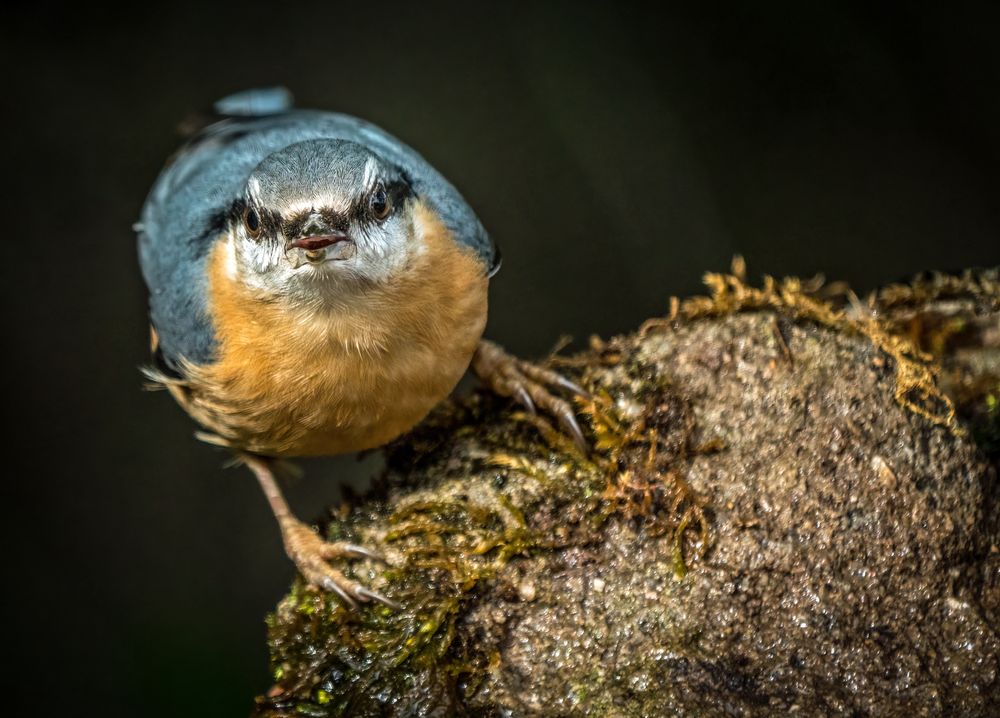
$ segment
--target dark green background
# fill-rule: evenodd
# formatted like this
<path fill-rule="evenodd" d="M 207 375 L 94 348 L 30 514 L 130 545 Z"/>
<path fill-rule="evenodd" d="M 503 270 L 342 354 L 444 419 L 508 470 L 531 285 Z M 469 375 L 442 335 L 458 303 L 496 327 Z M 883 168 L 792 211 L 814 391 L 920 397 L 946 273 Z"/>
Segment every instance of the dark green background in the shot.
<path fill-rule="evenodd" d="M 507 9 L 482 6 L 330 2 L 311 6 L 276 2 L 266 12 L 235 4 L 61 8 L 43 2 L 2 19 L 4 124 L 2 289 L 8 447 L 4 486 L 5 649 L 9 685 L 0 703 L 31 699 L 36 707 L 18 715 L 241 716 L 268 683 L 263 618 L 293 577 L 265 502 L 247 472 L 221 469 L 226 456 L 191 439 L 192 425 L 165 395 L 142 394 L 137 368 L 146 357 L 145 298 L 130 230 L 148 187 L 177 141 L 172 129 L 183 116 L 236 89 L 283 82 L 307 105 L 346 111 L 374 121 L 412 144 L 460 188 L 504 250 L 505 264 L 493 285 L 489 335 L 528 357 L 544 353 L 560 336 L 622 333 L 666 309 L 669 295 L 697 292 L 702 272 L 726 268 L 735 251 L 746 255 L 752 275 L 824 272 L 864 290 L 924 269 L 1000 263 L 1000 72 L 997 12 L 938 3 L 873 9 L 874 3 L 775 2 L 758 9 L 643 10 L 641 6 L 525 5 Z M 374 470 L 348 458 L 308 464 L 308 478 L 289 489 L 292 503 L 304 517 L 314 517 L 337 496 L 336 481 Z"/>

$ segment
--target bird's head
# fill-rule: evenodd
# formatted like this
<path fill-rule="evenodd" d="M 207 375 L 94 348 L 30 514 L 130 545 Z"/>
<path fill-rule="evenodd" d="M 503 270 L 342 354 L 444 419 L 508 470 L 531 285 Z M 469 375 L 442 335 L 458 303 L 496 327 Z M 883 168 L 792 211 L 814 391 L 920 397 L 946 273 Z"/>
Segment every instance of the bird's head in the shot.
<path fill-rule="evenodd" d="M 230 236 L 233 243 L 231 273 L 253 288 L 276 294 L 317 296 L 330 287 L 337 291 L 390 281 L 420 249 L 414 220 L 415 196 L 403 173 L 360 144 L 342 140 L 316 139 L 292 144 L 264 158 L 248 177 L 244 199 L 236 204 L 230 218 Z"/>

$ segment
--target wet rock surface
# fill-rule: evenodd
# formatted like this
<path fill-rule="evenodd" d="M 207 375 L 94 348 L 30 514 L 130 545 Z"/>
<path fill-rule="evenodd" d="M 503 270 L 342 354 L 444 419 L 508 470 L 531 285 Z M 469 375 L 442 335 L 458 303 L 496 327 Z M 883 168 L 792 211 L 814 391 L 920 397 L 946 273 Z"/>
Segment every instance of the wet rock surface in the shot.
<path fill-rule="evenodd" d="M 270 622 L 276 685 L 257 705 L 257 715 L 543 716 L 922 715 L 992 716 L 1000 713 L 1000 516 L 995 462 L 959 427 L 934 423 L 896 400 L 898 364 L 864 335 L 790 317 L 779 309 L 681 321 L 595 347 L 562 367 L 598 396 L 587 411 L 595 456 L 584 457 L 499 399 L 483 396 L 443 409 L 389 453 L 389 468 L 380 486 L 329 529 L 383 550 L 390 566 L 361 563 L 354 574 L 408 606 L 399 614 L 373 607 L 351 615 L 332 600 L 295 587 Z"/>
<path fill-rule="evenodd" d="M 707 556 L 678 581 L 672 574 L 668 541 L 648 538 L 630 522 L 611 521 L 604 544 L 552 554 L 529 569 L 538 595 L 532 603 L 508 602 L 505 622 L 489 630 L 487 642 L 498 646 L 503 660 L 469 704 L 485 708 L 497 704 L 516 714 L 622 713 L 640 715 L 756 713 L 760 711 L 884 715 L 908 713 L 987 715 L 998 707 L 998 633 L 981 616 L 982 585 L 970 569 L 982 563 L 991 546 L 984 491 L 991 474 L 970 446 L 894 405 L 886 371 L 863 341 L 841 338 L 819 328 L 784 327 L 792 365 L 783 358 L 768 317 L 742 316 L 650 338 L 638 352 L 691 398 L 698 424 L 726 442 L 724 451 L 692 460 L 687 479 L 713 510 L 713 541 Z M 487 625 L 483 611 L 494 610 L 498 595 L 466 619 L 465 626 Z"/>

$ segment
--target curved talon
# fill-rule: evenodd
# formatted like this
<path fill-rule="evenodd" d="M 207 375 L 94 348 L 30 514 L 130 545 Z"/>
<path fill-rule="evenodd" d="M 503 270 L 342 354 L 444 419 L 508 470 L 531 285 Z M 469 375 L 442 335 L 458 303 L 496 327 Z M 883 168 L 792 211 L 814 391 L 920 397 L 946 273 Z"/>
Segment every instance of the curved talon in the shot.
<path fill-rule="evenodd" d="M 377 553 L 360 545 L 347 542 L 325 542 L 323 549 L 324 558 L 335 558 L 343 556 L 358 558 L 367 558 L 377 561 L 384 562 L 384 557 Z"/>
<path fill-rule="evenodd" d="M 530 414 L 536 414 L 537 410 L 534 402 L 529 392 L 523 385 L 515 384 L 513 391 L 516 398 L 525 408 Z"/>
<path fill-rule="evenodd" d="M 553 370 L 538 366 L 522 360 L 518 362 L 518 369 L 526 376 L 538 382 L 555 385 L 577 395 L 587 399 L 593 398 L 590 394 L 576 383 L 566 378 L 561 374 Z"/>
<path fill-rule="evenodd" d="M 346 590 L 342 588 L 336 580 L 330 576 L 324 576 L 320 583 L 319 587 L 337 594 L 341 600 L 345 603 L 349 610 L 355 611 L 358 607 L 357 602 L 350 596 Z"/>
<path fill-rule="evenodd" d="M 380 555 L 362 546 L 344 541 L 326 542 L 310 527 L 292 518 L 286 518 L 282 525 L 287 552 L 309 585 L 335 593 L 350 610 L 358 609 L 358 601 L 378 600 L 388 606 L 392 603 L 380 595 L 351 580 L 327 563 L 328 560 L 345 557 L 383 560 Z"/>
<path fill-rule="evenodd" d="M 551 413 L 556 417 L 565 432 L 569 434 L 573 441 L 582 452 L 586 453 L 587 449 L 587 443 L 573 411 L 570 405 L 562 399 L 553 399 L 550 408 Z"/>
<path fill-rule="evenodd" d="M 577 395 L 586 400 L 593 400 L 593 395 L 574 382 L 558 374 L 559 378 L 557 384 L 563 388 Z"/>
<path fill-rule="evenodd" d="M 574 442 L 581 451 L 586 453 L 588 448 L 586 440 L 578 423 L 575 417 L 572 413 L 559 413 L 557 417 L 561 425 L 571 436 Z"/>
<path fill-rule="evenodd" d="M 402 610 L 402 605 L 382 595 L 363 586 L 357 586 L 354 591 L 355 595 L 362 601 L 376 601 L 394 610 Z"/>
<path fill-rule="evenodd" d="M 562 430 L 585 455 L 588 450 L 587 442 L 570 403 L 550 393 L 548 387 L 556 387 L 585 398 L 591 398 L 591 395 L 574 382 L 567 379 L 554 370 L 512 357 L 494 343 L 482 340 L 471 363 L 473 370 L 493 391 L 502 396 L 512 397 L 530 413 L 544 412 L 557 419 Z"/>

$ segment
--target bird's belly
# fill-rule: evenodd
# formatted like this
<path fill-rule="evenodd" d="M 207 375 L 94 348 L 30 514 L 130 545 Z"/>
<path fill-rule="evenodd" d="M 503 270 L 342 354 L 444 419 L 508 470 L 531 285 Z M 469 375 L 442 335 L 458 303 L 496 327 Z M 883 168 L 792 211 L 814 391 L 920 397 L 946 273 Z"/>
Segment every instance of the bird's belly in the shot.
<path fill-rule="evenodd" d="M 290 456 L 313 456 L 342 454 L 381 446 L 409 430 L 421 420 L 454 389 L 469 365 L 481 332 L 470 326 L 466 336 L 457 337 L 453 345 L 436 352 L 423 347 L 413 347 L 396 355 L 386 355 L 376 364 L 372 361 L 331 361 L 329 369 L 313 377 L 305 383 L 299 396 L 289 398 L 285 410 L 274 417 L 279 424 L 264 432 L 267 436 L 286 437 L 281 446 L 270 447 L 272 453 Z"/>
<path fill-rule="evenodd" d="M 381 350 L 346 347 L 339 341 L 331 340 L 319 316 L 307 327 L 299 319 L 293 331 L 280 338 L 270 332 L 268 340 L 238 356 L 229 353 L 217 366 L 214 380 L 204 385 L 213 395 L 206 405 L 220 407 L 203 421 L 226 445 L 271 456 L 315 456 L 348 453 L 380 446 L 411 429 L 454 389 L 469 365 L 486 322 L 486 282 L 469 295 L 421 316 L 421 321 L 404 332 L 401 327 L 394 340 Z"/>
<path fill-rule="evenodd" d="M 435 218 L 422 209 L 415 216 L 426 248 L 399 279 L 345 302 L 323 306 L 258 296 L 226 274 L 225 244 L 213 254 L 210 284 L 210 310 L 219 346 L 219 357 L 215 364 L 189 367 L 185 386 L 171 388 L 176 398 L 197 421 L 212 433 L 206 439 L 228 447 L 272 456 L 308 456 L 347 453 L 380 446 L 410 429 L 451 392 L 467 368 L 486 324 L 488 280 L 476 256 L 459 246 Z"/>

